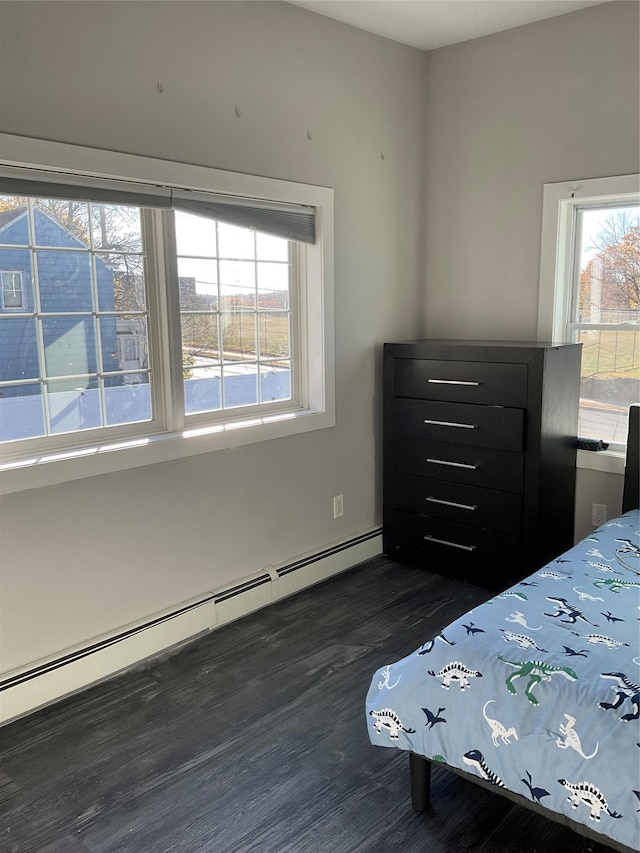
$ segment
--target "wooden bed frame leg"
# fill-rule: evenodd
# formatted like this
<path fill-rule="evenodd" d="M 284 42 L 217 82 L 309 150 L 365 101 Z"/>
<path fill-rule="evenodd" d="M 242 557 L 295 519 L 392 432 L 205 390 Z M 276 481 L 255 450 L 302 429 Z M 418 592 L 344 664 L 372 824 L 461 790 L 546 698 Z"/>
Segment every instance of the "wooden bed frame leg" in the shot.
<path fill-rule="evenodd" d="M 431 762 L 422 756 L 411 753 L 409 754 L 410 768 L 411 798 L 413 809 L 420 812 L 424 811 L 429 807 L 430 801 Z"/>

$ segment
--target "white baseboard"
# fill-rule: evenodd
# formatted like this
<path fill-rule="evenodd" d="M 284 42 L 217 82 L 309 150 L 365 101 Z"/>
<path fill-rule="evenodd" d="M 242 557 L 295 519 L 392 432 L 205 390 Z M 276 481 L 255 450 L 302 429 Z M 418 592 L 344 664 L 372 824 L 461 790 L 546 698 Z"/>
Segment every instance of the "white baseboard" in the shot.
<path fill-rule="evenodd" d="M 318 553 L 307 555 L 292 563 L 259 572 L 227 587 L 218 589 L 107 636 L 99 637 L 80 647 L 66 650 L 54 657 L 30 663 L 27 667 L 0 675 L 0 726 L 169 651 L 201 635 L 281 599 L 329 578 L 381 553 L 382 539 L 380 528 L 360 536 L 331 546 Z"/>

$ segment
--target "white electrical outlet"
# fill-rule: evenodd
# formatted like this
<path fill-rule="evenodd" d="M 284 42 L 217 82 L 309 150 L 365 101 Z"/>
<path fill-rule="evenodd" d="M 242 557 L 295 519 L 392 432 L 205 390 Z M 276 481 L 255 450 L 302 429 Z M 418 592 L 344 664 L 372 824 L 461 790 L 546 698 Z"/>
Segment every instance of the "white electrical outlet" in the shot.
<path fill-rule="evenodd" d="M 333 507 L 334 519 L 344 516 L 344 512 L 343 495 L 338 495 L 333 498 Z"/>
<path fill-rule="evenodd" d="M 599 526 L 605 523 L 607 519 L 607 506 L 602 504 L 597 504 L 593 503 L 592 506 L 592 524 Z"/>

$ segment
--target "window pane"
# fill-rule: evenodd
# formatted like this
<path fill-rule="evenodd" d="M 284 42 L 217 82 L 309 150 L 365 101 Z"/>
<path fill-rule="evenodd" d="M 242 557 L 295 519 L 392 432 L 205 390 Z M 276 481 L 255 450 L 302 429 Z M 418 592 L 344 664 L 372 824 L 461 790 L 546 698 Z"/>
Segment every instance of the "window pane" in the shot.
<path fill-rule="evenodd" d="M 214 311 L 218 309 L 217 264 L 215 260 L 197 260 L 190 258 L 178 258 L 178 272 L 180 307 L 184 310 L 201 310 Z"/>
<path fill-rule="evenodd" d="M 146 307 L 146 301 L 144 271 L 144 259 L 142 255 L 102 254 L 95 254 L 95 268 L 99 307 L 99 311 L 118 311 L 122 312 L 133 311 L 144 311 Z"/>
<path fill-rule="evenodd" d="M 219 257 L 230 259 L 255 259 L 255 232 L 251 229 L 225 224 L 227 223 L 218 222 L 218 239 Z"/>
<path fill-rule="evenodd" d="M 108 249 L 124 252 L 142 252 L 142 234 L 140 208 L 108 204 L 92 204 L 91 208 L 92 238 L 92 244 L 95 248 Z"/>
<path fill-rule="evenodd" d="M 282 356 L 289 356 L 290 350 L 289 316 L 287 312 L 265 312 L 259 314 L 260 345 L 260 354 L 262 358 L 276 358 Z"/>
<path fill-rule="evenodd" d="M 24 208 L 0 212 L 0 272 L 2 300 L 0 304 L 0 381 L 13 384 L 0 387 L 0 395 L 24 398 L 20 410 L 24 415 L 24 427 L 9 426 L 5 417 L 5 434 L 19 437 L 66 432 L 150 419 L 151 413 L 148 355 L 148 328 L 140 209 L 113 205 L 99 205 L 43 199 L 24 199 Z M 33 241 L 29 248 L 30 216 L 34 220 L 36 239 L 50 248 L 36 250 Z M 34 318 L 10 317 L 11 308 L 35 314 Z M 17 385 L 18 381 L 28 378 L 40 379 L 43 384 Z M 30 257 L 36 258 L 37 276 L 31 274 Z M 22 286 L 23 308 L 18 308 Z M 94 253 L 91 241 L 102 250 Z M 108 247 L 118 248 L 117 252 L 103 251 Z M 45 419 L 48 411 L 51 420 L 48 428 Z"/>
<path fill-rule="evenodd" d="M 290 286 L 289 241 L 260 234 L 252 230 L 184 215 L 176 224 L 183 236 L 178 238 L 178 251 L 188 253 L 193 257 L 178 256 L 178 276 L 180 296 L 183 370 L 187 414 L 237 407 L 290 398 L 290 341 L 289 290 Z M 217 255 L 206 256 L 213 248 L 204 225 L 214 225 L 217 229 Z M 187 231 L 194 219 L 199 227 Z M 261 359 L 269 360 L 269 365 L 260 366 Z"/>
<path fill-rule="evenodd" d="M 640 205 L 627 205 L 618 207 L 595 207 L 578 210 L 578 219 L 581 237 L 576 280 L 578 290 L 574 303 L 576 320 L 584 326 L 595 325 L 640 324 Z M 608 442 L 625 442 L 627 427 L 627 410 L 630 403 L 640 399 L 640 333 L 634 330 L 582 328 L 576 331 L 576 339 L 583 344 L 582 359 L 579 433 L 586 437 L 598 438 Z"/>
<path fill-rule="evenodd" d="M 0 195 L 0 244 L 20 245 L 25 246 L 30 245 L 30 221 L 28 213 L 28 199 L 24 197 Z"/>
<path fill-rule="evenodd" d="M 58 433 L 95 428 L 102 426 L 99 388 L 97 379 L 86 378 L 82 380 L 77 379 L 51 382 L 47 383 L 48 399 L 52 433 Z"/>
<path fill-rule="evenodd" d="M 139 374 L 128 374 L 123 377 L 106 377 L 104 381 L 105 409 L 107 425 L 113 425 L 139 422 L 151 419 L 151 403 L 149 378 L 148 374 L 141 373 Z"/>
<path fill-rule="evenodd" d="M 174 212 L 177 248 L 178 255 L 202 257 L 216 257 L 216 221 L 211 219 L 181 212 Z"/>
<path fill-rule="evenodd" d="M 149 367 L 148 358 L 148 346 L 146 322 L 145 318 L 128 315 L 120 316 L 111 316 L 100 318 L 101 347 L 102 351 L 102 368 L 103 372 L 122 371 L 134 371 L 145 370 Z"/>
<path fill-rule="evenodd" d="M 621 208 L 596 208 L 580 210 L 581 238 L 579 268 L 579 295 L 577 301 L 577 321 L 584 323 L 605 323 L 636 322 L 640 321 L 640 205 L 629 205 Z"/>
<path fill-rule="evenodd" d="M 29 318 L 1 318 L 0 323 L 0 381 L 13 381 L 40 377 L 36 323 L 35 319 Z"/>
<path fill-rule="evenodd" d="M 222 307 L 226 310 L 233 308 L 255 308 L 255 266 L 254 262 L 236 261 L 220 261 L 219 267 L 220 271 L 220 278 Z"/>
<path fill-rule="evenodd" d="M 628 416 L 627 411 L 630 403 L 640 401 L 640 332 L 631 331 L 583 330 L 578 333 L 577 340 L 583 343 L 580 397 L 580 411 L 579 434 L 585 437 L 598 438 L 608 442 L 626 442 Z"/>
<path fill-rule="evenodd" d="M 282 238 L 256 232 L 256 251 L 258 260 L 268 261 L 288 261 L 289 249 L 288 240 Z"/>
<path fill-rule="evenodd" d="M 184 376 L 185 411 L 187 415 L 218 410 L 222 407 L 220 390 L 221 384 L 221 368 L 201 368 L 189 369 L 185 368 Z"/>
<path fill-rule="evenodd" d="M 259 308 L 289 308 L 289 264 L 267 263 L 257 263 Z"/>
<path fill-rule="evenodd" d="M 224 361 L 255 360 L 257 354 L 256 337 L 256 315 L 252 312 L 237 311 L 239 312 L 223 312 L 221 316 L 223 355 Z"/>
<path fill-rule="evenodd" d="M 0 441 L 9 441 L 45 435 L 44 414 L 42 396 L 42 388 L 40 384 L 25 384 L 19 385 L 3 386 L 0 390 Z"/>
<path fill-rule="evenodd" d="M 206 314 L 183 313 L 181 317 L 183 365 L 190 368 L 200 365 L 205 366 L 212 366 L 212 363 L 219 363 L 220 357 L 218 327 L 218 315 Z"/>
<path fill-rule="evenodd" d="M 280 400 L 286 400 L 291 398 L 290 365 L 288 361 L 283 360 L 272 364 L 261 366 L 260 374 L 261 384 L 261 401 L 266 402 Z"/>
<path fill-rule="evenodd" d="M 80 201 L 53 199 L 35 199 L 33 213 L 35 229 L 35 244 L 41 246 L 54 246 L 64 248 L 80 248 L 88 246 L 90 238 L 89 229 L 89 211 L 88 204 Z"/>
<path fill-rule="evenodd" d="M 45 355 L 46 375 L 51 376 L 66 376 L 97 373 L 96 344 L 92 318 L 68 317 L 45 318 L 42 322 Z"/>
<path fill-rule="evenodd" d="M 224 409 L 257 404 L 258 400 L 257 377 L 257 364 L 247 365 L 239 364 L 237 365 L 226 365 L 223 372 L 224 380 Z"/>
<path fill-rule="evenodd" d="M 81 252 L 53 251 L 40 251 L 36 253 L 41 310 L 48 313 L 67 312 L 91 312 L 93 307 L 92 288 L 92 280 L 89 254 Z"/>

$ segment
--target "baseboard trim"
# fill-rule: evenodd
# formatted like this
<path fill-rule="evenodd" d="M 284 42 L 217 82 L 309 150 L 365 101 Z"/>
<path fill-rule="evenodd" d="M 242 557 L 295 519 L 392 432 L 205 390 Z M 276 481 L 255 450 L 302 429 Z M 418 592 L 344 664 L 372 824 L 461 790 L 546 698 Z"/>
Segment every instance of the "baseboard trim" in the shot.
<path fill-rule="evenodd" d="M 0 726 L 173 650 L 201 635 L 340 573 L 382 552 L 382 530 L 377 528 L 356 537 L 338 543 L 284 565 L 259 572 L 229 586 L 218 589 L 110 635 L 9 673 L 0 676 Z"/>

